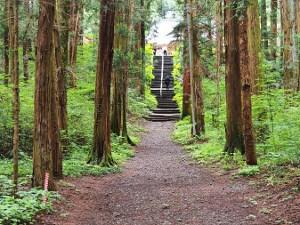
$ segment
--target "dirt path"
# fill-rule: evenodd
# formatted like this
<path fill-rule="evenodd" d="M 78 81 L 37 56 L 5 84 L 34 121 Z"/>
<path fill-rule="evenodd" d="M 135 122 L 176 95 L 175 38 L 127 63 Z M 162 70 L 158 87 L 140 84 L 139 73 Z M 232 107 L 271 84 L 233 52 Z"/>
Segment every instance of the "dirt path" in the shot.
<path fill-rule="evenodd" d="M 137 149 L 136 157 L 131 160 L 125 165 L 122 173 L 98 178 L 85 177 L 67 181 L 74 184 L 75 189 L 63 188 L 62 193 L 65 200 L 63 205 L 58 206 L 58 212 L 52 215 L 47 216 L 37 224 L 58 225 L 183 225 L 250 225 L 254 224 L 261 225 L 268 224 L 258 220 L 256 206 L 247 200 L 253 193 L 249 186 L 242 181 L 231 181 L 228 176 L 222 176 L 214 174 L 208 170 L 197 166 L 178 145 L 172 143 L 170 137 L 173 127 L 173 123 L 148 123 L 146 127 L 148 132 Z"/>

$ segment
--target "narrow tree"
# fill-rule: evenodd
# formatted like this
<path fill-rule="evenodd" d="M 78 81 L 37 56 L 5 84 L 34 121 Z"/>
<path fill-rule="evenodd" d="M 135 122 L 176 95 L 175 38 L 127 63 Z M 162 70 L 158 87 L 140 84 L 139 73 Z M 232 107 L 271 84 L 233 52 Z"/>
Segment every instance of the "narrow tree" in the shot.
<path fill-rule="evenodd" d="M 141 52 L 142 62 L 142 70 L 141 74 L 142 78 L 142 83 L 140 93 L 143 97 L 145 94 L 146 76 L 146 67 L 145 69 L 146 61 L 145 63 L 146 57 L 145 53 L 146 51 L 146 34 L 145 19 L 147 19 L 143 16 L 142 16 L 141 25 L 141 48 L 142 54 Z M 142 15 L 144 15 L 145 15 L 145 4 L 144 0 L 141 0 L 141 7 Z"/>
<path fill-rule="evenodd" d="M 270 39 L 271 51 L 270 57 L 272 60 L 276 60 L 277 54 L 277 39 L 278 31 L 277 27 L 278 13 L 278 0 L 271 0 L 271 41 Z"/>
<path fill-rule="evenodd" d="M 296 7 L 295 5 L 296 15 L 296 40 L 297 50 L 298 56 L 297 54 L 298 66 L 298 82 L 297 91 L 300 91 L 300 1 L 295 1 Z"/>
<path fill-rule="evenodd" d="M 33 186 L 41 187 L 44 182 L 45 175 L 49 173 L 49 190 L 56 190 L 54 176 L 59 175 L 60 171 L 58 160 L 61 160 L 58 153 L 60 149 L 57 108 L 56 75 L 53 63 L 55 62 L 53 33 L 54 31 L 55 16 L 56 0 L 40 0 L 40 12 L 38 24 L 37 45 L 36 71 L 35 86 L 35 98 L 33 143 Z"/>
<path fill-rule="evenodd" d="M 115 1 L 107 0 L 101 0 L 100 19 L 99 37 L 100 41 L 98 49 L 98 55 L 96 76 L 95 99 L 95 113 L 94 117 L 95 121 L 94 126 L 94 141 L 90 159 L 89 162 L 101 163 L 101 161 L 103 165 L 110 165 L 114 164 L 111 153 L 111 140 L 110 105 L 110 93 L 111 81 L 112 69 L 113 53 L 114 33 Z"/>
<path fill-rule="evenodd" d="M 266 0 L 261 0 L 261 32 L 262 30 L 261 34 L 262 46 L 266 57 L 268 57 L 269 43 L 268 36 L 267 19 L 267 7 Z"/>
<path fill-rule="evenodd" d="M 222 10 L 223 6 L 222 1 L 217 1 L 216 6 L 216 13 L 215 17 L 216 25 L 216 76 L 215 81 L 216 79 L 216 104 L 215 102 L 216 107 L 216 111 L 214 120 L 217 127 L 219 126 L 219 120 L 221 99 L 220 87 L 221 77 L 221 73 L 220 71 L 221 67 L 221 63 L 223 51 L 223 18 L 222 20 L 223 15 Z"/>
<path fill-rule="evenodd" d="M 80 32 L 81 24 L 80 26 L 81 20 L 81 10 L 83 6 L 81 0 L 71 0 L 70 23 L 69 21 L 70 30 L 69 49 L 69 62 L 71 69 L 71 81 L 70 83 L 71 87 L 76 87 L 77 79 L 76 72 L 77 54 L 78 44 L 80 37 Z"/>
<path fill-rule="evenodd" d="M 129 54 L 130 48 L 129 44 L 131 29 L 131 17 L 130 0 L 124 0 L 118 2 L 116 7 L 115 24 L 114 58 L 113 81 L 113 87 L 112 118 L 112 132 L 118 135 L 123 137 L 128 143 L 133 145 L 133 143 L 129 137 L 127 129 L 127 116 L 128 102 L 127 98 L 128 92 L 128 85 L 129 63 Z"/>
<path fill-rule="evenodd" d="M 18 160 L 19 138 L 19 116 L 20 108 L 19 85 L 19 70 L 18 47 L 18 39 L 19 35 L 18 28 L 18 0 L 11 0 L 9 3 L 8 15 L 9 17 L 9 36 L 10 68 L 10 75 L 12 79 L 13 85 L 13 121 L 14 125 L 13 136 L 13 179 L 15 186 L 17 190 L 18 178 Z"/>
<path fill-rule="evenodd" d="M 199 136 L 205 133 L 205 122 L 203 93 L 202 82 L 202 77 L 204 73 L 204 68 L 201 61 L 199 45 L 199 32 L 196 25 L 196 19 L 197 13 L 196 8 L 197 10 L 197 4 L 195 0 L 190 0 L 190 4 L 194 7 L 192 7 L 191 16 L 191 23 L 192 43 L 193 65 L 193 83 L 192 83 L 194 94 L 195 109 L 196 135 Z"/>
<path fill-rule="evenodd" d="M 195 100 L 194 81 L 194 77 L 193 72 L 194 74 L 194 69 L 193 62 L 194 64 L 193 55 L 193 41 L 192 22 L 192 12 L 190 0 L 186 0 L 185 2 L 185 6 L 187 13 L 187 23 L 188 37 L 189 57 L 189 66 L 191 89 L 191 101 L 192 121 L 192 135 L 195 136 L 196 136 L 196 124 L 197 126 L 196 119 L 196 113 Z"/>
<path fill-rule="evenodd" d="M 294 0 L 287 0 L 281 2 L 282 6 L 282 20 L 283 24 L 282 24 L 284 36 L 283 57 L 284 81 L 284 85 L 285 89 L 291 89 L 296 90 L 298 87 L 298 74 L 297 70 L 298 70 L 297 58 L 295 57 L 297 54 L 295 26 L 295 18 L 296 12 L 295 8 Z"/>
<path fill-rule="evenodd" d="M 189 37 L 188 30 L 187 26 L 184 27 L 184 32 L 183 55 L 183 67 L 184 65 L 183 74 L 183 92 L 182 111 L 182 119 L 190 115 L 191 115 L 191 92 L 190 75 L 189 52 L 189 40 L 188 42 Z M 186 18 L 187 17 L 186 10 L 184 10 L 184 18 Z M 185 0 L 185 4 L 186 6 L 186 1 L 188 0 Z"/>
<path fill-rule="evenodd" d="M 68 125 L 67 100 L 67 77 L 68 71 L 67 73 L 68 61 L 68 51 L 69 31 L 68 20 L 69 22 L 70 4 L 70 0 L 58 0 L 58 7 L 57 24 L 58 26 L 56 30 L 56 62 L 58 70 L 57 78 L 58 100 L 58 108 L 59 126 L 61 133 L 67 134 Z M 68 150 L 67 149 L 67 141 L 63 135 L 62 140 L 61 138 L 64 151 Z"/>
<path fill-rule="evenodd" d="M 251 77 L 251 86 L 253 93 L 257 93 L 260 91 L 262 84 L 261 58 L 261 33 L 259 19 L 259 9 L 258 0 L 249 0 L 248 3 L 249 3 L 247 9 L 248 23 L 248 39 L 252 41 L 248 41 L 249 61 L 249 66 Z"/>
<path fill-rule="evenodd" d="M 251 40 L 248 40 L 249 36 L 248 34 L 249 28 L 248 30 L 249 24 L 248 26 L 249 21 L 247 11 L 249 3 L 245 3 L 240 7 L 239 30 L 239 41 L 240 63 L 240 69 L 242 77 L 242 107 L 243 123 L 244 145 L 245 145 L 246 161 L 248 165 L 256 165 L 257 163 L 255 145 L 255 140 L 253 132 L 252 115 L 251 89 L 252 83 L 250 67 L 249 62 L 251 60 L 250 55 L 248 42 L 251 42 Z"/>
<path fill-rule="evenodd" d="M 32 27 L 31 28 L 32 18 L 30 4 L 30 0 L 24 0 L 24 8 L 27 20 L 27 22 L 24 35 L 23 36 L 23 72 L 24 80 L 27 81 L 29 80 L 29 57 L 31 44 L 31 40 L 29 37 L 29 33 Z"/>
<path fill-rule="evenodd" d="M 7 85 L 8 85 L 9 81 L 9 35 L 8 18 L 8 6 L 9 0 L 5 0 L 4 3 L 4 14 L 3 21 L 4 31 L 3 35 L 4 39 L 3 41 L 4 45 L 4 84 Z"/>
<path fill-rule="evenodd" d="M 244 147 L 242 127 L 241 94 L 241 77 L 239 65 L 239 50 L 238 27 L 238 19 L 236 15 L 237 11 L 237 2 L 233 0 L 225 0 L 224 10 L 225 9 L 224 14 L 225 18 L 224 30 L 225 42 L 226 75 L 225 83 L 226 87 L 226 109 L 227 113 L 226 130 L 226 142 L 224 150 L 230 154 L 234 153 L 236 149 L 237 149 L 244 153 Z"/>

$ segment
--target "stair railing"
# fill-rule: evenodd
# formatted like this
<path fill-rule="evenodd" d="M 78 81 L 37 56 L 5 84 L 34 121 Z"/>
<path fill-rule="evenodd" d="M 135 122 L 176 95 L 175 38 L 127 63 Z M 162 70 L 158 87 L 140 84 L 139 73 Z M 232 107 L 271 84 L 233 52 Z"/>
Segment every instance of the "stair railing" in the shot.
<path fill-rule="evenodd" d="M 163 84 L 164 72 L 164 53 L 162 56 L 162 60 L 161 73 L 161 77 L 160 92 L 160 96 L 162 97 L 163 88 Z"/>

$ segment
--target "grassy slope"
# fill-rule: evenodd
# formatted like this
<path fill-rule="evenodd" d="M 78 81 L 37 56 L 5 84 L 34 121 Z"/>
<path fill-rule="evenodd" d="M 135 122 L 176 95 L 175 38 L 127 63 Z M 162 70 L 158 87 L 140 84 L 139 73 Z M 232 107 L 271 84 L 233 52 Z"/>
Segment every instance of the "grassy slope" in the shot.
<path fill-rule="evenodd" d="M 253 119 L 257 141 L 257 153 L 259 161 L 259 165 L 255 167 L 249 167 L 245 165 L 244 157 L 237 153 L 232 156 L 225 155 L 223 152 L 225 141 L 225 132 L 224 126 L 226 118 L 225 105 L 225 90 L 224 81 L 222 81 L 220 90 L 221 96 L 220 115 L 218 119 L 219 123 L 217 127 L 213 125 L 212 117 L 216 114 L 216 85 L 214 81 L 206 78 L 203 80 L 206 118 L 206 134 L 198 140 L 192 139 L 190 133 L 191 129 L 190 118 L 178 122 L 173 137 L 177 142 L 183 144 L 193 157 L 201 163 L 212 165 L 218 164 L 226 170 L 237 169 L 237 174 L 248 176 L 250 175 L 261 174 L 265 176 L 268 183 L 273 184 L 289 181 L 294 177 L 300 176 L 300 120 L 299 116 L 300 112 L 300 94 L 297 93 L 292 96 L 285 96 L 282 89 L 274 88 L 280 79 L 280 73 L 272 69 L 270 64 L 265 63 L 263 68 L 266 74 L 264 90 L 260 95 L 253 97 Z M 179 54 L 175 54 L 175 60 L 174 74 L 177 78 L 181 76 L 181 69 Z M 181 106 L 182 94 L 182 90 L 181 85 L 177 83 L 177 94 L 175 98 Z"/>

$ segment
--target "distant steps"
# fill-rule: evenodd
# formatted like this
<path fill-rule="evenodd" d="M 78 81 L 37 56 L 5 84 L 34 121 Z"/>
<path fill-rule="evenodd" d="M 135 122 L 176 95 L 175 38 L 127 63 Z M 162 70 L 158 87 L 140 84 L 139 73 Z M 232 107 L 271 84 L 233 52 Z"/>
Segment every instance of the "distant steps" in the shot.
<path fill-rule="evenodd" d="M 154 68 L 153 72 L 154 78 L 152 82 L 151 91 L 153 95 L 155 95 L 158 103 L 157 108 L 153 110 L 150 114 L 146 119 L 153 122 L 158 122 L 175 121 L 180 119 L 180 111 L 177 104 L 173 99 L 175 94 L 173 89 L 174 83 L 173 76 L 170 80 L 170 84 L 168 90 L 165 83 L 165 79 L 164 79 L 167 75 L 172 76 L 173 64 L 173 60 L 171 56 L 164 56 L 164 75 L 162 85 L 162 94 L 160 89 L 161 87 L 161 80 L 162 60 L 162 56 L 155 56 L 153 60 L 154 62 Z"/>

